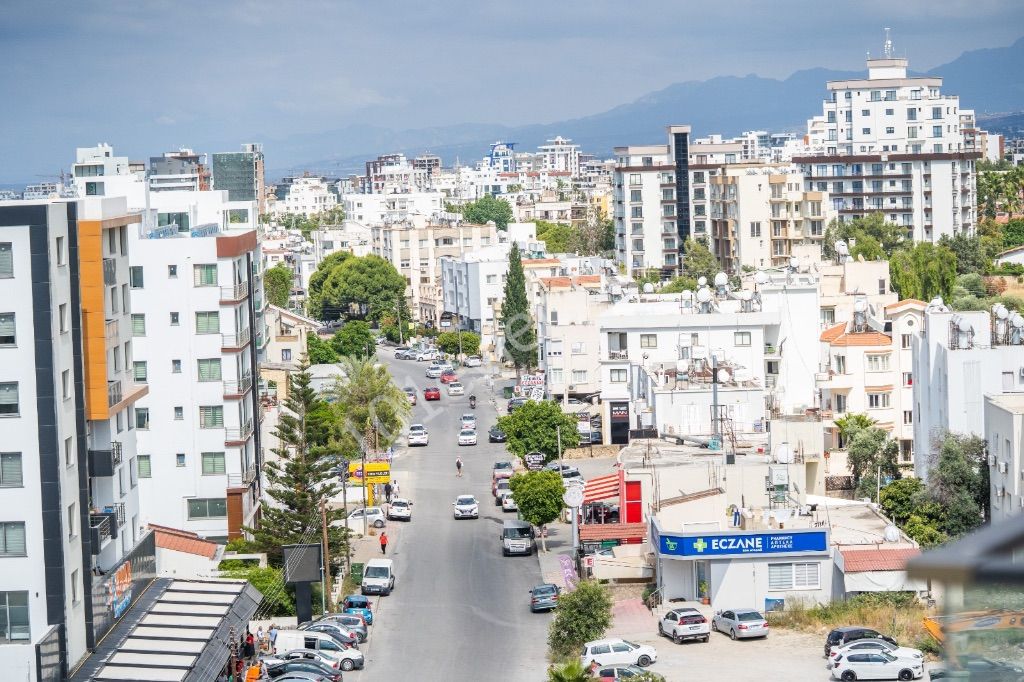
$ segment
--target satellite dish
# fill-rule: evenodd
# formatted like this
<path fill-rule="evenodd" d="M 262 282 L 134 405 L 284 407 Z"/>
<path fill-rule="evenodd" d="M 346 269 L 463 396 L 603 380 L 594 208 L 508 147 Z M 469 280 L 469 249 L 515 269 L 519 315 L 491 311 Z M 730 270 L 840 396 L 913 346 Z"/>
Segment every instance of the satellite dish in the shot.
<path fill-rule="evenodd" d="M 900 542 L 901 536 L 899 529 L 894 525 L 890 524 L 886 526 L 884 533 L 884 538 L 886 542 L 893 543 Z"/>
<path fill-rule="evenodd" d="M 862 299 L 860 299 L 855 302 L 854 307 L 854 311 L 858 313 L 862 313 L 866 311 L 867 307 L 867 303 Z"/>
<path fill-rule="evenodd" d="M 692 301 L 694 294 L 692 291 L 687 289 L 681 292 L 681 299 L 685 301 Z"/>
<path fill-rule="evenodd" d="M 646 294 L 650 294 L 654 292 L 654 286 L 652 283 L 648 282 L 643 285 L 643 292 Z"/>
<path fill-rule="evenodd" d="M 1006 320 L 1009 316 L 1009 310 L 1002 304 L 997 304 L 995 312 L 998 319 L 1002 320 Z"/>
<path fill-rule="evenodd" d="M 798 258 L 796 256 L 792 256 L 790 259 L 789 264 L 791 268 L 796 269 L 798 268 L 799 262 Z"/>
<path fill-rule="evenodd" d="M 724 369 L 719 369 L 717 375 L 719 383 L 728 383 L 732 379 L 731 375 L 728 370 Z"/>
<path fill-rule="evenodd" d="M 1024 316 L 1021 316 L 1020 313 L 1014 312 L 1010 319 L 1012 325 L 1016 328 L 1020 328 L 1024 327 Z"/>
<path fill-rule="evenodd" d="M 840 240 L 835 243 L 834 247 L 838 255 L 843 256 L 849 255 L 849 250 L 847 245 L 845 241 Z"/>
<path fill-rule="evenodd" d="M 728 276 L 724 272 L 720 272 L 715 275 L 714 280 L 715 286 L 720 287 L 724 286 L 728 284 Z"/>
<path fill-rule="evenodd" d="M 763 270 L 758 270 L 755 274 L 754 279 L 756 284 L 761 285 L 766 284 L 769 278 L 767 274 Z"/>
<path fill-rule="evenodd" d="M 707 303 L 711 301 L 712 297 L 711 290 L 705 287 L 698 290 L 696 294 L 697 300 L 701 303 Z"/>
<path fill-rule="evenodd" d="M 973 332 L 973 327 L 969 321 L 965 319 L 960 319 L 957 324 L 957 327 L 960 332 Z"/>
<path fill-rule="evenodd" d="M 929 304 L 930 307 L 934 306 L 935 307 L 940 307 L 944 305 L 943 299 L 939 296 L 937 296 L 931 300 Z"/>
<path fill-rule="evenodd" d="M 707 285 L 707 278 L 703 276 L 702 276 L 698 278 L 698 284 L 701 288 Z"/>
<path fill-rule="evenodd" d="M 784 464 L 794 463 L 794 454 L 792 449 L 788 443 L 780 443 L 775 449 L 773 454 L 776 462 Z"/>

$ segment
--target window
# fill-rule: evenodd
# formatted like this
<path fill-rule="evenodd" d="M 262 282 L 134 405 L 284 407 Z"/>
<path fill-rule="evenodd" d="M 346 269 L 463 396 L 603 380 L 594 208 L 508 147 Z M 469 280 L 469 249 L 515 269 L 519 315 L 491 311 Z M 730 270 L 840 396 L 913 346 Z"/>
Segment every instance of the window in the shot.
<path fill-rule="evenodd" d="M 202 462 L 202 475 L 220 475 L 225 474 L 225 452 L 204 452 L 201 454 Z"/>
<path fill-rule="evenodd" d="M 901 334 L 901 349 L 911 349 L 911 342 L 912 334 Z"/>
<path fill-rule="evenodd" d="M 883 295 L 887 292 L 888 288 L 886 280 L 883 277 L 878 280 L 878 294 Z"/>
<path fill-rule="evenodd" d="M 223 419 L 223 406 L 200 406 L 200 428 L 223 428 L 224 424 Z"/>
<path fill-rule="evenodd" d="M 19 396 L 18 383 L 14 382 L 9 382 L 5 383 L 0 383 L 0 416 L 14 416 L 19 414 Z"/>
<path fill-rule="evenodd" d="M 131 314 L 132 330 L 132 335 L 135 336 L 142 337 L 146 335 L 146 325 L 145 314 Z"/>
<path fill-rule="evenodd" d="M 0 278 L 13 278 L 13 257 L 12 244 L 8 242 L 0 242 Z"/>
<path fill-rule="evenodd" d="M 177 278 L 177 265 L 168 265 L 168 278 Z"/>
<path fill-rule="evenodd" d="M 183 420 L 183 406 L 174 406 L 173 408 L 174 420 Z"/>
<path fill-rule="evenodd" d="M 11 312 L 9 313 L 0 313 L 0 346 L 12 346 L 16 345 L 16 336 L 15 313 Z"/>
<path fill-rule="evenodd" d="M 131 287 L 136 289 L 140 289 L 144 287 L 143 266 L 129 266 L 129 279 Z"/>
<path fill-rule="evenodd" d="M 761 237 L 761 222 L 750 222 L 750 237 Z"/>
<path fill-rule="evenodd" d="M 932 119 L 941 119 L 943 116 L 942 107 L 941 106 L 937 107 L 932 107 L 932 111 L 931 116 Z"/>
<path fill-rule="evenodd" d="M 149 408 L 135 407 L 135 424 L 136 428 L 144 430 L 149 429 Z"/>
<path fill-rule="evenodd" d="M 65 240 L 64 236 L 57 236 L 55 240 L 56 261 L 58 266 L 62 266 L 66 265 L 65 252 L 64 250 Z"/>
<path fill-rule="evenodd" d="M 549 368 L 547 372 L 548 385 L 561 385 L 564 381 L 563 372 L 563 368 Z"/>
<path fill-rule="evenodd" d="M 642 202 L 642 190 L 631 190 L 630 195 L 630 202 Z"/>
<path fill-rule="evenodd" d="M 937 125 L 932 127 L 932 133 L 931 137 L 938 138 L 942 136 L 942 125 Z"/>
<path fill-rule="evenodd" d="M 22 457 L 21 453 L 0 453 L 0 487 L 23 487 Z"/>
<path fill-rule="evenodd" d="M 486 283 L 489 284 L 497 284 L 497 279 L 498 279 L 496 274 L 488 274 L 486 277 Z"/>
<path fill-rule="evenodd" d="M 572 383 L 577 384 L 586 383 L 588 379 L 588 374 L 587 370 L 572 370 Z"/>
<path fill-rule="evenodd" d="M 26 556 L 26 549 L 25 526 L 25 522 L 5 522 L 0 524 L 0 557 L 22 557 Z"/>
<path fill-rule="evenodd" d="M 176 359 L 172 361 L 172 373 L 181 373 L 181 360 Z"/>
<path fill-rule="evenodd" d="M 641 175 L 638 173 L 634 173 L 629 175 L 629 185 L 641 185 Z"/>
<path fill-rule="evenodd" d="M 117 286 L 114 287 L 110 287 L 109 291 L 110 305 L 111 311 L 114 313 L 120 313 L 120 308 L 117 290 Z"/>
<path fill-rule="evenodd" d="M 220 381 L 222 377 L 221 368 L 221 361 L 218 357 L 213 359 L 200 359 L 197 361 L 198 367 L 198 380 L 202 382 L 215 381 Z"/>
<path fill-rule="evenodd" d="M 147 383 L 148 377 L 148 367 L 146 361 L 133 361 L 133 377 L 136 383 Z"/>
<path fill-rule="evenodd" d="M 152 478 L 151 465 L 151 460 L 150 455 L 139 455 L 137 458 L 137 470 L 139 478 Z"/>
<path fill-rule="evenodd" d="M 205 498 L 203 499 L 190 499 L 187 501 L 188 505 L 188 516 L 190 520 L 217 518 L 226 518 L 227 514 L 226 509 L 226 498 Z"/>
<path fill-rule="evenodd" d="M 821 324 L 826 325 L 835 325 L 835 308 L 822 308 L 820 311 Z"/>
<path fill-rule="evenodd" d="M 836 373 L 841 374 L 846 374 L 846 360 L 845 355 L 836 355 L 835 357 Z"/>
<path fill-rule="evenodd" d="M 611 369 L 610 372 L 610 383 L 625 383 L 626 379 L 626 369 Z"/>
<path fill-rule="evenodd" d="M 872 133 L 871 132 L 870 128 L 863 128 L 862 130 L 862 134 L 865 135 L 869 135 Z"/>
<path fill-rule="evenodd" d="M 77 524 L 76 523 L 76 503 L 71 503 L 67 509 L 67 519 L 68 539 L 71 540 L 75 538 L 77 534 L 76 531 Z"/>
<path fill-rule="evenodd" d="M 31 640 L 29 620 L 28 601 L 28 591 L 19 592 L 0 592 L 0 642 L 25 642 Z"/>
<path fill-rule="evenodd" d="M 657 334 L 640 334 L 640 348 L 657 348 Z"/>
<path fill-rule="evenodd" d="M 734 345 L 739 346 L 751 346 L 751 332 L 734 332 Z"/>
<path fill-rule="evenodd" d="M 217 264 L 197 264 L 192 267 L 194 267 L 194 286 L 198 287 L 207 286 L 217 286 Z"/>
<path fill-rule="evenodd" d="M 890 393 L 868 393 L 868 409 L 884 409 L 890 406 Z"/>
<path fill-rule="evenodd" d="M 71 392 L 70 370 L 64 370 L 61 375 L 62 397 L 63 400 L 69 400 Z"/>
<path fill-rule="evenodd" d="M 290 362 L 292 359 L 292 353 L 291 349 L 282 349 L 281 356 L 282 362 Z"/>
<path fill-rule="evenodd" d="M 912 374 L 911 372 L 903 372 L 902 375 L 903 382 L 903 386 L 908 387 L 913 385 Z"/>
<path fill-rule="evenodd" d="M 643 218 L 643 213 L 642 206 L 631 206 L 631 218 Z"/>
<path fill-rule="evenodd" d="M 769 590 L 816 589 L 820 588 L 819 564 L 811 562 L 805 563 L 791 563 L 769 564 Z"/>
<path fill-rule="evenodd" d="M 572 354 L 575 355 L 585 354 L 586 350 L 586 344 L 583 342 L 574 342 L 572 345 Z"/>
<path fill-rule="evenodd" d="M 170 326 L 179 326 L 179 312 L 170 312 L 169 315 Z"/>
<path fill-rule="evenodd" d="M 67 437 L 64 441 L 64 451 L 65 463 L 67 467 L 72 467 L 75 463 L 72 446 L 73 441 L 72 437 Z"/>
<path fill-rule="evenodd" d="M 913 424 L 913 410 L 903 410 L 903 424 L 908 425 Z"/>
<path fill-rule="evenodd" d="M 883 371 L 888 371 L 890 366 L 889 354 L 877 354 L 873 355 L 866 355 L 868 371 L 874 372 Z"/>
<path fill-rule="evenodd" d="M 200 311 L 196 313 L 196 334 L 215 334 L 220 333 L 219 315 L 219 311 Z"/>
<path fill-rule="evenodd" d="M 176 467 L 185 467 L 186 463 L 186 457 L 184 453 L 176 453 Z"/>

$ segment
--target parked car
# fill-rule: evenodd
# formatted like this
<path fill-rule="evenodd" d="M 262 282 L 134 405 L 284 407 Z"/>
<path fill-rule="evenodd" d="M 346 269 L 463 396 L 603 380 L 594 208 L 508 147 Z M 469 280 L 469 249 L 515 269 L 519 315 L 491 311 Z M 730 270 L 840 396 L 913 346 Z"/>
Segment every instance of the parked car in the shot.
<path fill-rule="evenodd" d="M 586 668 L 596 662 L 599 666 L 623 664 L 635 664 L 645 668 L 657 660 L 657 651 L 650 645 L 638 645 L 622 639 L 605 639 L 585 643 L 580 661 Z"/>
<path fill-rule="evenodd" d="M 379 507 L 367 507 L 353 510 L 342 522 L 349 530 L 355 533 L 362 533 L 364 529 L 364 516 L 368 527 L 383 528 L 386 523 L 386 517 L 384 511 Z"/>
<path fill-rule="evenodd" d="M 710 636 L 710 626 L 705 616 L 694 608 L 686 607 L 669 611 L 659 622 L 658 627 L 659 635 L 670 637 L 677 645 L 686 640 L 696 639 L 708 643 Z"/>
<path fill-rule="evenodd" d="M 900 658 L 883 651 L 852 653 L 848 656 L 840 656 L 832 663 L 832 677 L 847 682 L 851 682 L 855 680 L 911 680 L 921 678 L 924 672 L 922 659 Z M 969 679 L 974 680 L 973 675 Z"/>
<path fill-rule="evenodd" d="M 337 622 L 341 624 L 358 635 L 360 643 L 365 642 L 368 636 L 368 630 L 366 622 L 361 616 L 353 614 L 341 613 L 329 613 L 321 618 L 316 622 Z"/>
<path fill-rule="evenodd" d="M 290 674 L 295 673 L 308 673 L 318 677 L 308 678 L 304 679 L 323 679 L 332 682 L 341 682 L 342 674 L 330 666 L 311 659 L 293 659 L 266 666 L 266 673 L 270 679 L 280 679 L 287 680 L 291 675 L 291 679 L 303 679 Z"/>
<path fill-rule="evenodd" d="M 518 511 L 518 507 L 514 499 L 513 493 L 507 492 L 501 496 L 501 506 L 503 512 L 513 512 Z"/>
<path fill-rule="evenodd" d="M 560 589 L 557 585 L 550 583 L 545 583 L 534 586 L 530 591 L 530 606 L 531 612 L 550 611 L 556 607 Z"/>
<path fill-rule="evenodd" d="M 597 678 L 604 680 L 609 679 L 617 681 L 620 680 L 626 680 L 643 675 L 660 682 L 664 682 L 665 678 L 661 675 L 634 665 L 627 665 L 623 666 L 608 666 L 600 668 L 597 672 Z"/>
<path fill-rule="evenodd" d="M 292 649 L 269 656 L 264 656 L 262 660 L 265 666 L 275 666 L 290 661 L 296 661 L 303 660 L 316 662 L 333 669 L 339 668 L 339 662 L 336 658 L 325 651 L 299 648 L 300 649 Z"/>
<path fill-rule="evenodd" d="M 408 346 L 400 345 L 394 349 L 394 357 L 397 359 L 403 359 L 409 350 Z"/>
<path fill-rule="evenodd" d="M 280 630 L 278 633 L 277 646 L 285 648 L 287 652 L 281 660 L 287 660 L 295 658 L 312 658 L 307 652 L 319 654 L 320 658 L 314 659 L 324 662 L 332 667 L 348 671 L 355 669 L 362 668 L 364 664 L 363 654 L 357 648 L 350 648 L 340 643 L 332 636 L 323 632 L 304 630 Z"/>
<path fill-rule="evenodd" d="M 477 427 L 477 419 L 475 415 L 471 413 L 463 413 L 460 419 L 461 428 L 466 429 L 471 429 L 475 430 Z"/>
<path fill-rule="evenodd" d="M 566 474 L 575 475 L 579 475 L 579 471 L 578 468 L 554 461 L 545 465 L 545 470 L 560 472 L 563 474 L 563 478 Z"/>
<path fill-rule="evenodd" d="M 471 429 L 461 429 L 458 438 L 458 446 L 473 446 L 477 445 L 477 435 L 475 430 Z"/>
<path fill-rule="evenodd" d="M 442 375 L 443 371 L 439 365 L 435 363 L 427 367 L 424 375 L 428 378 L 438 378 Z"/>
<path fill-rule="evenodd" d="M 510 484 L 510 479 L 502 478 L 494 479 L 492 486 L 492 495 L 494 496 L 496 504 L 500 504 L 500 500 L 501 496 L 507 493 L 511 493 Z"/>
<path fill-rule="evenodd" d="M 479 504 L 475 497 L 471 495 L 459 495 L 453 504 L 454 510 L 454 519 L 468 518 L 479 519 Z"/>
<path fill-rule="evenodd" d="M 424 425 L 420 424 L 410 424 L 407 440 L 409 446 L 427 446 L 429 443 L 429 435 Z"/>
<path fill-rule="evenodd" d="M 507 404 L 507 412 L 510 414 L 516 409 L 524 404 L 528 402 L 529 398 L 523 397 L 516 397 L 509 400 Z"/>
<path fill-rule="evenodd" d="M 496 461 L 492 468 L 492 479 L 505 478 L 510 478 L 515 472 L 513 463 L 510 461 Z"/>
<path fill-rule="evenodd" d="M 507 438 L 506 434 L 496 425 L 493 425 L 489 430 L 488 434 L 489 442 L 494 443 L 502 443 L 506 442 Z"/>
<path fill-rule="evenodd" d="M 914 658 L 923 659 L 923 654 L 921 650 L 908 647 L 902 647 L 880 638 L 862 638 L 840 647 L 832 646 L 830 654 L 830 662 L 835 660 L 840 655 L 848 655 L 855 652 L 876 651 L 883 651 L 900 658 Z"/>
<path fill-rule="evenodd" d="M 391 594 L 394 589 L 396 579 L 393 560 L 384 558 L 372 558 L 365 564 L 360 588 L 363 595 L 376 594 L 387 596 Z"/>
<path fill-rule="evenodd" d="M 563 486 L 568 487 L 571 485 L 583 485 L 585 482 L 582 476 L 578 470 L 568 471 L 563 470 L 562 472 Z"/>
<path fill-rule="evenodd" d="M 417 404 L 417 396 L 416 389 L 412 387 L 405 387 L 403 390 L 407 396 L 410 404 L 414 406 Z"/>
<path fill-rule="evenodd" d="M 341 623 L 336 623 L 320 621 L 316 621 L 299 627 L 298 629 L 302 630 L 320 632 L 326 633 L 342 644 L 348 647 L 353 647 L 358 649 L 359 638 L 357 633 L 348 629 Z"/>
<path fill-rule="evenodd" d="M 456 381 L 448 384 L 448 388 L 447 388 L 449 396 L 459 396 L 464 395 L 465 390 L 463 385 L 459 382 Z M 443 382 L 443 376 L 442 379 Z"/>
<path fill-rule="evenodd" d="M 439 401 L 441 397 L 440 389 L 435 386 L 424 388 L 424 397 L 425 401 Z"/>
<path fill-rule="evenodd" d="M 441 374 L 440 379 L 441 384 L 448 384 L 458 382 L 458 378 L 457 374 L 453 371 L 446 371 Z"/>
<path fill-rule="evenodd" d="M 403 498 L 393 498 L 388 508 L 387 517 L 390 520 L 398 520 L 411 521 L 412 506 L 412 502 Z"/>
<path fill-rule="evenodd" d="M 349 595 L 344 598 L 341 605 L 346 613 L 362 616 L 368 626 L 373 624 L 372 604 L 365 596 L 359 595 Z"/>
<path fill-rule="evenodd" d="M 478 367 L 482 365 L 482 358 L 479 356 L 470 356 L 463 362 L 464 366 L 469 367 Z"/>
<path fill-rule="evenodd" d="M 769 624 L 757 610 L 740 608 L 715 612 L 710 629 L 727 634 L 734 640 L 742 638 L 766 637 L 769 633 Z"/>
<path fill-rule="evenodd" d="M 830 655 L 833 647 L 842 647 L 856 640 L 867 638 L 872 638 L 885 640 L 894 645 L 898 644 L 893 638 L 885 636 L 873 629 L 860 626 L 846 626 L 832 629 L 827 636 L 824 646 L 824 653 L 827 658 Z"/>
<path fill-rule="evenodd" d="M 433 361 L 437 359 L 437 352 L 431 349 L 427 349 L 419 352 L 416 356 L 416 361 Z"/>

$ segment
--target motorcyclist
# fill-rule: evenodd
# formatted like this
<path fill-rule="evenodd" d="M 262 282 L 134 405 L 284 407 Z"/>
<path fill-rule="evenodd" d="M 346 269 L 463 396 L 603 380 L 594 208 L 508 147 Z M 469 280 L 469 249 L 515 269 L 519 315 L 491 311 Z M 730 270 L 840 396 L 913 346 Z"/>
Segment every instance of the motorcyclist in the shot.
<path fill-rule="evenodd" d="M 469 398 L 469 403 L 471 408 L 475 409 L 476 403 L 476 396 L 474 395 L 470 395 Z"/>

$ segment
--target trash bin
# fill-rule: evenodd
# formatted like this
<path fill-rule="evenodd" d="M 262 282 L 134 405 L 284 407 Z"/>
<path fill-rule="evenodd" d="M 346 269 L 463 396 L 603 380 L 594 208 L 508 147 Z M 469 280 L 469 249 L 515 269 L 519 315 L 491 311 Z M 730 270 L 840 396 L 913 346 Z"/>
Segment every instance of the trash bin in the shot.
<path fill-rule="evenodd" d="M 514 394 L 514 388 L 511 386 L 506 386 L 502 388 L 503 394 L 503 398 L 507 400 L 512 398 Z"/>

